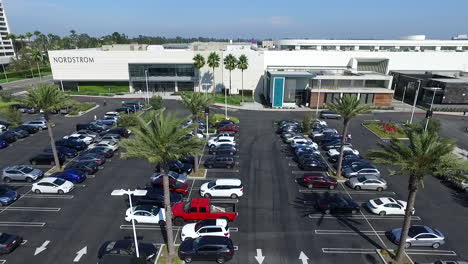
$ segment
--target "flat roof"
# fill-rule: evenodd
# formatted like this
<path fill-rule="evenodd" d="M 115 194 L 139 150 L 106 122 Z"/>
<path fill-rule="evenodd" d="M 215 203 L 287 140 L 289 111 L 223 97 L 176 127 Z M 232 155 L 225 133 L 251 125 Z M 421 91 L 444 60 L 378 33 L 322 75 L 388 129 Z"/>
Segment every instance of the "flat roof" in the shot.
<path fill-rule="evenodd" d="M 317 76 L 317 74 L 306 71 L 287 71 L 271 70 L 273 71 L 268 71 L 271 75 L 275 75 L 289 77 L 299 77 L 312 78 L 316 76 Z"/>

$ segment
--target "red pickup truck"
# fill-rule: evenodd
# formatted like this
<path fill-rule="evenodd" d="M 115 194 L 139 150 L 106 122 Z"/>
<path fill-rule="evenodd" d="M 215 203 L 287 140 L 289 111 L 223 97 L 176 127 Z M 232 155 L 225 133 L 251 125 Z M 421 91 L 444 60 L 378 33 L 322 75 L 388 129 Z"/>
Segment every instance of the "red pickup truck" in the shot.
<path fill-rule="evenodd" d="M 238 214 L 236 211 L 236 203 L 221 203 L 213 202 L 208 198 L 195 198 L 191 200 L 192 201 L 175 203 L 172 207 L 172 211 L 175 225 L 183 225 L 187 221 L 197 220 L 212 219 L 225 219 L 229 221 L 234 221 Z"/>

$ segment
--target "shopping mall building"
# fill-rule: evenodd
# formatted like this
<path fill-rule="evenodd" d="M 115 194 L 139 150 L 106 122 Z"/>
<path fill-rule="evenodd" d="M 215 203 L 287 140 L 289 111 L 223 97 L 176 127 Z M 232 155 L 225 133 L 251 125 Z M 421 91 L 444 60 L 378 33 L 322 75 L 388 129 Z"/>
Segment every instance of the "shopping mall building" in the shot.
<path fill-rule="evenodd" d="M 227 90 L 233 94 L 238 94 L 242 89 L 251 91 L 256 101 L 268 103 L 273 107 L 293 107 L 297 105 L 306 105 L 312 107 L 330 102 L 337 98 L 347 94 L 355 95 L 364 103 L 386 106 L 391 104 L 394 91 L 393 72 L 415 71 L 427 73 L 434 72 L 456 72 L 463 75 L 468 69 L 468 40 L 426 40 L 424 36 L 412 36 L 396 40 L 325 40 L 291 39 L 274 41 L 271 47 L 262 47 L 248 43 L 201 43 L 162 45 L 113 45 L 95 49 L 81 49 L 49 51 L 49 55 L 54 81 L 67 89 L 79 89 L 80 85 L 89 84 L 111 85 L 115 83 L 128 83 L 129 92 L 149 91 L 162 92 Z M 206 65 L 199 70 L 194 67 L 193 57 L 199 53 L 206 58 L 213 50 L 222 58 L 230 54 L 238 57 L 245 54 L 248 58 L 249 66 L 243 73 L 236 69 L 231 73 L 223 67 L 215 68 L 214 72 Z"/>

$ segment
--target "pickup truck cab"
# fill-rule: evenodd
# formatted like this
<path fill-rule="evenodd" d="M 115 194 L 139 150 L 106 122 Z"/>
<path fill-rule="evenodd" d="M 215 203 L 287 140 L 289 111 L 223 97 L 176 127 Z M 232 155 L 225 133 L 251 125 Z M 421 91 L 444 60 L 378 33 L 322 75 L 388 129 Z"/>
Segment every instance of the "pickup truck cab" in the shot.
<path fill-rule="evenodd" d="M 237 218 L 236 205 L 235 203 L 221 203 L 213 202 L 208 198 L 195 198 L 191 200 L 192 201 L 175 203 L 172 207 L 172 211 L 175 225 L 183 225 L 185 221 L 189 221 L 209 219 L 225 219 L 229 221 L 233 221 Z"/>

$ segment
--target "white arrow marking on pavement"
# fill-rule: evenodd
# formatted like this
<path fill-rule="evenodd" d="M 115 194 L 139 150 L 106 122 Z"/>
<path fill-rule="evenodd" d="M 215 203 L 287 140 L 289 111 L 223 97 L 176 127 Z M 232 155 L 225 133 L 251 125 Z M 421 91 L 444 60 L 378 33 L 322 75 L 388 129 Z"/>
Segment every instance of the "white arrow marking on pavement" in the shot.
<path fill-rule="evenodd" d="M 38 254 L 47 249 L 46 246 L 51 242 L 47 240 L 47 241 L 44 242 L 41 246 L 36 248 L 35 251 L 34 256 L 38 255 Z"/>
<path fill-rule="evenodd" d="M 265 258 L 262 253 L 262 249 L 256 249 L 257 255 L 256 254 L 255 258 L 259 264 L 262 264 Z"/>
<path fill-rule="evenodd" d="M 299 257 L 299 258 L 302 262 L 302 264 L 307 264 L 309 259 L 303 252 L 304 251 L 301 251 Z"/>
<path fill-rule="evenodd" d="M 86 246 L 80 250 L 76 253 L 78 255 L 74 258 L 73 262 L 79 262 L 82 256 L 86 254 L 87 254 L 87 246 Z"/>

